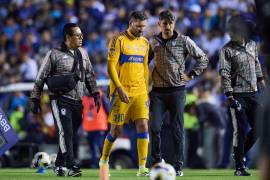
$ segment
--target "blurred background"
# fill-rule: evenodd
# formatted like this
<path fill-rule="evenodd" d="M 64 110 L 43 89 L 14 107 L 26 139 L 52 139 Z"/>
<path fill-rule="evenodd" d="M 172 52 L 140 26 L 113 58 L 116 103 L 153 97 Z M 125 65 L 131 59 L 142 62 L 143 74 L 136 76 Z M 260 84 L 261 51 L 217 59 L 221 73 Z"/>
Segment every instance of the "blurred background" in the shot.
<path fill-rule="evenodd" d="M 126 29 L 130 12 L 134 10 L 144 10 L 148 16 L 148 25 L 144 36 L 148 38 L 159 32 L 157 26 L 159 12 L 164 9 L 170 9 L 177 18 L 176 31 L 190 36 L 208 55 L 210 63 L 203 75 L 190 82 L 187 87 L 187 93 L 185 113 L 186 145 L 186 155 L 185 166 L 189 168 L 228 168 L 233 167 L 231 155 L 232 143 L 232 126 L 225 102 L 225 98 L 220 89 L 220 80 L 218 74 L 218 50 L 229 41 L 229 36 L 225 32 L 227 20 L 233 15 L 240 14 L 252 21 L 256 19 L 254 0 L 121 0 L 0 0 L 0 87 L 6 87 L 11 84 L 20 83 L 28 83 L 34 81 L 43 58 L 49 49 L 58 46 L 62 39 L 62 29 L 65 23 L 70 22 L 78 23 L 84 34 L 83 46 L 88 52 L 98 80 L 108 80 L 106 59 L 107 55 L 107 43 L 114 33 Z M 27 105 L 30 92 L 19 87 L 14 90 L 0 92 L 0 106 L 6 114 L 12 126 L 16 131 L 20 139 L 19 143 L 10 150 L 0 157 L 0 167 L 28 167 L 35 153 L 39 151 L 44 151 L 51 154 L 57 152 L 57 138 L 49 103 L 48 95 L 45 91 L 42 97 L 42 113 L 35 117 L 30 113 Z M 90 167 L 97 168 L 104 138 L 108 128 L 107 120 L 108 106 L 108 87 L 106 83 L 99 87 L 103 93 L 103 111 L 102 118 L 97 119 L 92 98 L 84 97 L 84 123 L 80 130 L 75 149 L 77 162 L 83 167 Z M 113 168 L 135 168 L 137 159 L 136 146 L 136 133 L 133 125 L 129 124 L 116 142 L 110 161 Z M 170 123 L 166 122 L 162 134 L 162 138 L 167 140 L 162 144 L 163 152 L 167 146 L 173 146 L 173 142 L 170 142 Z M 256 145 L 251 151 L 247 159 L 247 166 L 252 167 L 256 166 L 257 149 Z M 195 61 L 190 57 L 185 65 L 188 72 Z M 164 153 L 165 158 L 169 163 L 173 153 Z M 254 37 L 260 48 L 260 37 Z M 263 65 L 265 61 L 260 56 L 260 60 Z M 164 118 L 170 118 L 165 113 Z"/>

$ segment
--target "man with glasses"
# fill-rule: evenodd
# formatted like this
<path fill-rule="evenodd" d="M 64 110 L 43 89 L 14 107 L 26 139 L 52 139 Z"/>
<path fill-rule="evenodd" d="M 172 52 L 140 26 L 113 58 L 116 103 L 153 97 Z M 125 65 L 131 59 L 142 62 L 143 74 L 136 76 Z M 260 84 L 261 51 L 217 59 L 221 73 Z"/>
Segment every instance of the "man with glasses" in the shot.
<path fill-rule="evenodd" d="M 45 57 L 39 70 L 31 95 L 30 108 L 35 115 L 41 111 L 40 104 L 40 97 L 45 81 L 48 85 L 52 111 L 56 127 L 58 132 L 59 148 L 55 165 L 55 172 L 57 176 L 65 176 L 65 172 L 64 167 L 67 167 L 68 171 L 67 176 L 76 177 L 81 175 L 80 169 L 75 165 L 74 158 L 74 143 L 77 137 L 77 131 L 81 124 L 82 120 L 82 97 L 84 94 L 85 87 L 94 98 L 97 111 L 99 111 L 100 103 L 100 99 L 95 76 L 92 66 L 87 53 L 81 46 L 82 46 L 83 35 L 78 25 L 73 23 L 68 23 L 64 25 L 63 33 L 64 41 L 61 45 L 61 47 L 50 50 Z M 64 82 L 68 78 L 74 78 L 75 83 L 72 84 L 75 86 L 67 90 L 57 91 L 49 86 L 49 78 L 56 78 L 62 76 Z M 59 81 L 55 84 L 51 84 L 52 87 L 56 86 L 60 89 L 64 89 L 71 84 L 63 84 L 64 87 L 58 86 L 63 82 Z M 71 74 L 71 76 L 66 76 L 67 74 Z"/>

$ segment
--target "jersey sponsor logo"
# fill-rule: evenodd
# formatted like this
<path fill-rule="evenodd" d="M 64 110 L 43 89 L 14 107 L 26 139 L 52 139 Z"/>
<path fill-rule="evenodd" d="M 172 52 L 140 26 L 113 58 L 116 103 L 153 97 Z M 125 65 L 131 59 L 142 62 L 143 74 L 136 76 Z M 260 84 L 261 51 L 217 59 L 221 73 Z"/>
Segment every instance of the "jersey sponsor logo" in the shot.
<path fill-rule="evenodd" d="M 121 54 L 120 59 L 120 65 L 121 65 L 125 63 L 143 63 L 144 61 L 144 56 L 136 55 L 129 55 Z"/>

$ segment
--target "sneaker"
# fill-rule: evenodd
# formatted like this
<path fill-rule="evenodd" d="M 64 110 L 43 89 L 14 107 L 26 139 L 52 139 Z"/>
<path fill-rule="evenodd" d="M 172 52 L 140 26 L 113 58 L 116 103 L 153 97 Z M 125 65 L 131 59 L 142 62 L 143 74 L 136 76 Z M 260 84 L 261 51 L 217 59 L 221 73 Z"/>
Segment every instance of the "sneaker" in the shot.
<path fill-rule="evenodd" d="M 149 177 L 150 176 L 150 172 L 148 168 L 139 168 L 139 172 L 138 170 L 137 175 L 139 177 Z"/>
<path fill-rule="evenodd" d="M 65 171 L 64 167 L 60 166 L 56 167 L 53 169 L 55 174 L 57 175 L 55 176 L 60 176 L 61 177 L 65 176 Z"/>
<path fill-rule="evenodd" d="M 68 177 L 78 177 L 82 175 L 82 173 L 79 167 L 75 166 L 72 166 L 69 170 L 67 174 Z"/>
<path fill-rule="evenodd" d="M 101 174 L 108 173 L 109 178 L 110 177 L 109 168 L 108 160 L 104 160 L 100 159 L 99 164 L 100 172 Z"/>
<path fill-rule="evenodd" d="M 183 176 L 183 171 L 181 170 L 177 170 L 176 172 L 176 176 Z"/>
<path fill-rule="evenodd" d="M 245 170 L 247 169 L 237 169 L 234 173 L 235 176 L 251 176 L 251 174 L 250 173 Z"/>

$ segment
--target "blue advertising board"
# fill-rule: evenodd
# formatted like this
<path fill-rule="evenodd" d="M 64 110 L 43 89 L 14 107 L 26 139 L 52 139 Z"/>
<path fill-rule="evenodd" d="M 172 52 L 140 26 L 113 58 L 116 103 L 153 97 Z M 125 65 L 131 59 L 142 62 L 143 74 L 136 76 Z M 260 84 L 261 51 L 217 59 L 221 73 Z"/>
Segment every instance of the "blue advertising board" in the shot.
<path fill-rule="evenodd" d="M 1 108 L 0 109 L 0 156 L 4 154 L 4 152 L 11 148 L 14 145 L 19 141 L 18 137 L 15 131 L 11 126 L 7 118 Z"/>

